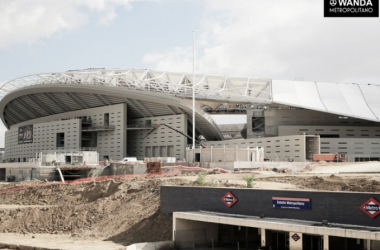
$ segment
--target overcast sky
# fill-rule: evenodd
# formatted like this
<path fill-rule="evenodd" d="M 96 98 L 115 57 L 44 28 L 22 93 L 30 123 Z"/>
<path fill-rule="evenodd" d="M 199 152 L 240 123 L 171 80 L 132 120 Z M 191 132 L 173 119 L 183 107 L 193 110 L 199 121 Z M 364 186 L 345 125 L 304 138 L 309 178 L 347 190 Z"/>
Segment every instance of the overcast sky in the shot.
<path fill-rule="evenodd" d="M 323 18 L 323 0 L 203 0 L 39 0 L 0 0 L 0 83 L 18 77 L 33 73 L 54 72 L 98 67 L 103 68 L 119 68 L 152 69 L 178 72 L 192 72 L 192 31 L 196 32 L 196 72 L 207 74 L 252 77 L 262 77 L 288 80 L 292 79 L 333 82 L 380 83 L 380 18 Z M 1 147 L 4 139 L 0 139 Z M 5 131 L 2 127 L 0 134 Z"/>

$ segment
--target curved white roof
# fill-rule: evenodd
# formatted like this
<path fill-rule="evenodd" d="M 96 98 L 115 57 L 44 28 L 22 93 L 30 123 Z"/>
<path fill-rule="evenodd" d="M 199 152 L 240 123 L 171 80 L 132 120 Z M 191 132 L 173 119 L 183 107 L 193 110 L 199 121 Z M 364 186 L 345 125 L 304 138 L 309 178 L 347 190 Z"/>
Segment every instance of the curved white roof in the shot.
<path fill-rule="evenodd" d="M 0 105 L 2 114 L 0 118 L 4 118 L 4 113 L 16 113 L 8 124 L 16 124 L 21 121 L 30 119 L 22 116 L 22 111 L 26 109 L 29 104 L 39 108 L 30 118 L 62 112 L 64 110 L 78 109 L 88 106 L 119 102 L 122 100 L 107 100 L 94 89 L 107 88 L 107 91 L 120 92 L 118 98 L 122 98 L 121 93 L 128 95 L 132 98 L 130 106 L 141 113 L 160 115 L 168 113 L 178 113 L 175 100 L 192 98 L 193 75 L 184 73 L 174 73 L 150 70 L 95 69 L 82 70 L 54 73 L 37 74 L 22 77 L 3 83 L 0 87 Z M 199 105 L 212 105 L 216 107 L 226 102 L 266 105 L 283 105 L 302 108 L 379 122 L 380 116 L 380 85 L 367 85 L 301 81 L 291 81 L 264 79 L 201 75 L 195 75 L 195 95 Z M 86 101 L 87 97 L 78 93 L 67 93 L 70 102 L 66 102 L 67 107 L 59 107 L 53 103 L 55 98 L 60 98 L 58 94 L 45 93 L 43 97 L 35 93 L 27 98 L 20 96 L 29 93 L 28 88 L 34 87 L 40 89 L 42 93 L 49 86 L 51 92 L 52 87 L 56 86 L 57 92 L 62 90 L 72 92 L 80 88 L 82 92 L 87 88 L 95 90 L 97 96 Z M 172 98 L 163 106 L 153 105 L 154 96 L 158 98 Z M 152 96 L 147 103 L 137 100 L 142 96 Z M 52 108 L 38 107 L 38 101 L 43 101 Z M 68 98 L 62 95 L 61 100 Z M 187 105 L 182 103 L 182 108 Z"/>
<path fill-rule="evenodd" d="M 30 75 L 14 79 L 5 83 L 0 89 L 0 101 L 6 95 L 23 87 L 42 84 L 82 84 L 100 86 L 118 87 L 128 89 L 155 92 L 160 92 L 168 95 L 172 95 L 185 98 L 192 98 L 193 75 L 185 73 L 176 73 L 148 70 L 132 70 L 110 69 L 90 69 L 55 73 L 47 73 Z M 236 78 L 218 76 L 200 75 L 195 75 L 195 93 L 197 99 L 231 102 L 251 102 L 270 103 L 270 79 L 240 78 Z"/>
<path fill-rule="evenodd" d="M 342 84 L 342 83 L 311 82 L 297 81 L 292 81 L 272 80 L 272 85 L 273 101 L 274 103 L 303 108 L 357 118 L 379 122 L 380 112 L 380 86 L 376 85 Z"/>

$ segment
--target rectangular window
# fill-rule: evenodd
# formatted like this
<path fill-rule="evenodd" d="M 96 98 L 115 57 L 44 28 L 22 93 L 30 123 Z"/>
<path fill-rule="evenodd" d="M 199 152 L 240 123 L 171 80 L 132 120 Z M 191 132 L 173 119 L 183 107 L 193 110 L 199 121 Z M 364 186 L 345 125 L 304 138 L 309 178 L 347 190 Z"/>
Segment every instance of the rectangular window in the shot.
<path fill-rule="evenodd" d="M 56 136 L 56 147 L 64 147 L 64 133 L 57 133 Z"/>

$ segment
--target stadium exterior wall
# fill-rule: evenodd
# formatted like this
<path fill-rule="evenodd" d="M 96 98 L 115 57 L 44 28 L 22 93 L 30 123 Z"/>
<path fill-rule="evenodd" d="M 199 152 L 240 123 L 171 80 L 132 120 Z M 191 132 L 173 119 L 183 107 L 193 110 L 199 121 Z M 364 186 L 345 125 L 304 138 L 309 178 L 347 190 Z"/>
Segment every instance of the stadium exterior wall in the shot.
<path fill-rule="evenodd" d="M 5 159 L 15 161 L 26 161 L 30 158 L 35 158 L 38 153 L 44 151 L 81 150 L 82 146 L 82 137 L 83 127 L 80 117 L 91 117 L 92 122 L 90 126 L 99 128 L 104 127 L 104 114 L 109 113 L 109 127 L 115 128 L 111 131 L 102 130 L 97 132 L 97 142 L 95 147 L 98 152 L 101 160 L 105 156 L 114 159 L 120 159 L 124 157 L 126 152 L 126 104 L 119 104 L 111 106 L 88 109 L 84 109 L 36 119 L 14 125 L 5 133 Z M 33 125 L 33 143 L 18 144 L 18 128 L 26 125 Z M 63 147 L 57 147 L 57 133 L 63 133 L 65 142 Z"/>
<path fill-rule="evenodd" d="M 187 138 L 173 130 L 161 125 L 152 133 L 146 138 L 145 137 L 151 130 L 130 130 L 128 133 L 128 155 L 135 156 L 141 160 L 145 157 L 174 157 L 182 161 L 185 157 L 185 150 L 187 143 Z M 134 119 L 129 119 L 128 124 L 139 126 L 144 126 L 144 124 L 152 124 L 152 126 L 159 126 L 159 124 L 166 124 L 186 134 L 187 134 L 187 116 L 183 114 L 181 115 L 162 116 Z"/>
<path fill-rule="evenodd" d="M 380 160 L 380 134 L 379 123 L 360 119 L 342 116 L 310 110 L 287 108 L 280 109 L 248 110 L 247 115 L 247 134 L 248 138 L 277 136 L 308 135 L 320 136 L 320 152 L 324 154 L 335 153 L 346 153 L 348 161 L 361 161 Z"/>
<path fill-rule="evenodd" d="M 228 148 L 245 147 L 260 147 L 264 148 L 264 157 L 272 161 L 303 161 L 310 160 L 313 154 L 318 154 L 320 146 L 319 136 L 305 135 L 293 135 L 291 136 L 270 137 L 262 138 L 239 139 L 233 140 L 219 141 L 215 141 L 203 142 L 208 147 L 222 148 L 224 147 Z"/>

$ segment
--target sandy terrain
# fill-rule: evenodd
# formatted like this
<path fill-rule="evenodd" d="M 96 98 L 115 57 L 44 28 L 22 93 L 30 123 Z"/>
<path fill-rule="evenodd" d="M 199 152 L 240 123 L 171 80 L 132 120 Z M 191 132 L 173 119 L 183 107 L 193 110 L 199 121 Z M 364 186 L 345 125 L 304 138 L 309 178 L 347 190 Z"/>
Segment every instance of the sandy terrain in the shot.
<path fill-rule="evenodd" d="M 126 245 L 139 242 L 147 242 L 171 240 L 172 222 L 171 215 L 159 215 L 160 185 L 182 185 L 197 186 L 196 181 L 198 177 L 195 173 L 187 172 L 174 177 L 136 177 L 132 179 L 115 178 L 97 182 L 84 182 L 76 184 L 54 184 L 36 181 L 13 183 L 0 183 L 0 249 L 29 249 L 21 246 L 32 246 L 35 250 L 50 249 L 124 249 Z M 321 163 L 311 165 L 293 174 L 291 169 L 281 173 L 269 170 L 224 174 L 207 174 L 205 185 L 219 187 L 247 187 L 243 176 L 255 175 L 254 189 L 289 189 L 346 191 L 361 192 L 380 192 L 380 174 L 374 174 L 380 166 L 378 163 L 359 164 L 333 164 Z M 20 190 L 4 191 L 8 188 L 28 186 Z"/>
<path fill-rule="evenodd" d="M 4 233 L 0 233 L 0 249 L 8 249 L 6 248 L 1 248 L 1 243 L 5 243 L 14 250 L 16 246 L 22 250 L 22 246 L 27 246 L 34 247 L 35 250 L 44 249 L 51 249 L 74 250 L 105 250 L 103 249 L 112 250 L 120 250 L 126 248 L 118 244 L 109 241 L 105 241 L 93 239 L 89 240 L 83 240 L 67 235 L 38 234 L 26 234 Z"/>

